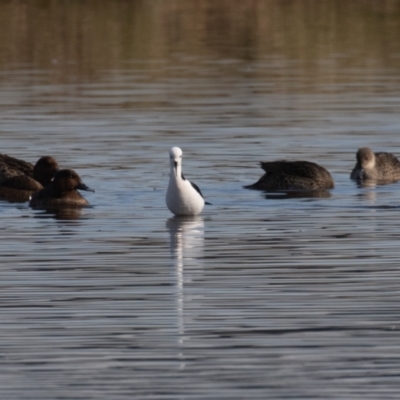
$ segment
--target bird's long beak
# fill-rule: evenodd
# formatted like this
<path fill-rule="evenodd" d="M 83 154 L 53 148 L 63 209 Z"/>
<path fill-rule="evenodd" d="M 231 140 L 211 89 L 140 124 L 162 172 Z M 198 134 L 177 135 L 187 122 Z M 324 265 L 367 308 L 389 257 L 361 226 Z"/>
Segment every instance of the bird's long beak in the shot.
<path fill-rule="evenodd" d="M 177 170 L 178 162 L 176 161 L 174 161 L 174 164 L 175 174 L 177 178 Z"/>

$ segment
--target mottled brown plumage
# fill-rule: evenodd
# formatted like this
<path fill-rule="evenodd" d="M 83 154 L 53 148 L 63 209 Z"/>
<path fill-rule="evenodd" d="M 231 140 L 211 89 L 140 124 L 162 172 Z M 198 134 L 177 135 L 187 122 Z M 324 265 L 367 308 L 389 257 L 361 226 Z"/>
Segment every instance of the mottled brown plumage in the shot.
<path fill-rule="evenodd" d="M 23 202 L 28 201 L 31 195 L 49 184 L 54 175 L 58 170 L 58 165 L 54 158 L 49 156 L 41 157 L 34 166 L 30 163 L 4 154 L 0 154 L 0 198 L 15 202 Z"/>
<path fill-rule="evenodd" d="M 69 169 L 58 171 L 50 184 L 32 196 L 29 205 L 35 208 L 42 208 L 46 209 L 64 207 L 77 207 L 84 206 L 89 204 L 87 200 L 83 198 L 77 190 L 95 191 L 86 186 L 82 181 L 78 174 L 74 171 Z"/>
<path fill-rule="evenodd" d="M 350 177 L 351 179 L 360 181 L 367 180 L 372 180 L 387 183 L 394 182 L 400 180 L 400 161 L 392 153 L 382 152 L 375 153 L 369 148 L 365 147 L 358 150 L 356 156 L 357 161 L 355 166 L 351 173 Z"/>
<path fill-rule="evenodd" d="M 306 190 L 329 189 L 334 188 L 334 182 L 329 172 L 324 168 L 315 163 L 306 161 L 284 161 L 264 162 L 260 162 L 261 166 L 265 173 L 256 183 L 244 187 L 249 189 L 266 190 Z"/>

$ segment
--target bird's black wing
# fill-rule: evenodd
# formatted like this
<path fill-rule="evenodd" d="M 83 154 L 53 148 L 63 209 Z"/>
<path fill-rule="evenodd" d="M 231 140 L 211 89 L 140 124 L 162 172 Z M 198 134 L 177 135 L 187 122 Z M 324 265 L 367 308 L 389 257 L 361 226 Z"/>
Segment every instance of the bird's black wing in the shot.
<path fill-rule="evenodd" d="M 199 187 L 194 183 L 190 181 L 189 181 L 193 188 L 200 194 L 203 199 L 204 199 L 204 196 L 203 196 L 201 191 Z"/>
<path fill-rule="evenodd" d="M 194 183 L 190 181 L 189 182 L 192 186 L 200 195 L 204 200 L 204 197 L 199 187 Z M 182 172 L 181 176 L 183 180 L 186 180 Z M 208 202 L 204 202 L 206 203 L 205 204 L 210 205 L 212 204 Z"/>
<path fill-rule="evenodd" d="M 201 191 L 199 187 L 194 183 L 190 181 L 189 181 L 193 188 L 200 194 L 203 199 L 204 199 L 204 196 L 203 196 Z M 206 201 L 205 200 L 205 204 L 208 205 L 212 205 L 212 204 Z"/>

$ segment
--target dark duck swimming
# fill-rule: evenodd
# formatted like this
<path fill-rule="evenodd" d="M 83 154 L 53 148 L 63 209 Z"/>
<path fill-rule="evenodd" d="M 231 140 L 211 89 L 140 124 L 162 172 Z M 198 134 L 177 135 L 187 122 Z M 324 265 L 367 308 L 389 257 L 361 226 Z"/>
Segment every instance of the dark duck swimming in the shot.
<path fill-rule="evenodd" d="M 334 188 L 334 182 L 332 177 L 328 171 L 323 167 L 313 162 L 305 161 L 291 161 L 281 160 L 283 161 L 261 162 L 260 164 L 265 173 L 258 181 L 251 185 L 245 186 L 245 188 L 250 189 L 275 191 L 280 190 L 306 190 L 308 191 Z"/>
<path fill-rule="evenodd" d="M 30 206 L 34 208 L 42 208 L 46 209 L 66 207 L 80 207 L 89 205 L 89 203 L 77 190 L 82 190 L 94 192 L 94 190 L 85 185 L 77 173 L 70 169 L 65 169 L 57 172 L 54 178 L 50 184 L 32 196 L 30 202 Z"/>
<path fill-rule="evenodd" d="M 32 194 L 42 189 L 50 183 L 59 168 L 58 164 L 54 158 L 50 156 L 41 157 L 34 165 L 28 162 L 4 154 L 0 154 L 0 198 L 14 202 L 27 202 Z"/>
<path fill-rule="evenodd" d="M 374 153 L 369 147 L 359 148 L 356 154 L 356 158 L 357 162 L 350 175 L 350 178 L 354 180 L 361 181 L 371 180 L 383 183 L 390 183 L 400 180 L 400 162 L 397 157 L 391 153 L 381 152 Z"/>

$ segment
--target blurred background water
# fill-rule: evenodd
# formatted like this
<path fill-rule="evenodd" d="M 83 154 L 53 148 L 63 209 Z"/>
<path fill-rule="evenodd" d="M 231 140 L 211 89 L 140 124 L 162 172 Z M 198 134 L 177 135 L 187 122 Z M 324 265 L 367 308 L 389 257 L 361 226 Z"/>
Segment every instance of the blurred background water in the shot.
<path fill-rule="evenodd" d="M 60 216 L 1 201 L 0 286 L 0 397 L 6 399 L 241 399 L 290 398 L 397 399 L 400 387 L 399 286 L 399 184 L 361 188 L 348 179 L 359 146 L 400 154 L 400 3 L 396 0 L 314 0 L 184 1 L 12 0 L 0 2 L 0 126 L 1 152 L 33 162 L 43 155 L 53 155 L 62 167 L 74 168 L 96 193 L 83 193 L 93 207 Z M 242 189 L 263 174 L 257 162 L 282 158 L 312 160 L 330 170 L 337 185 L 327 198 L 291 198 Z M 173 219 L 164 202 L 169 172 L 168 149 L 175 144 L 183 148 L 183 173 L 199 185 L 211 205 L 197 218 Z"/>

